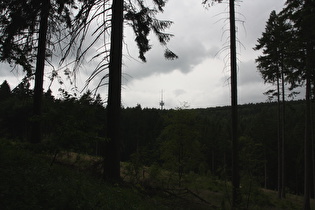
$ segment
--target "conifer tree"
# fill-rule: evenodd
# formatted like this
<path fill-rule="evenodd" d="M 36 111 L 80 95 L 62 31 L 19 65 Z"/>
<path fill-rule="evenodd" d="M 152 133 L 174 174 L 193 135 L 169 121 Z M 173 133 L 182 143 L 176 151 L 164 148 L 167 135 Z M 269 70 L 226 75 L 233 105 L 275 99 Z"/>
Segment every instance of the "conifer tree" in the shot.
<path fill-rule="evenodd" d="M 285 77 L 288 73 L 288 63 L 287 61 L 290 54 L 289 50 L 287 46 L 290 41 L 292 33 L 290 25 L 285 23 L 285 19 L 274 12 L 276 11 L 272 11 L 268 20 L 266 26 L 265 32 L 263 32 L 262 37 L 258 39 L 258 43 L 254 49 L 255 50 L 263 50 L 263 55 L 259 56 L 256 60 L 258 69 L 263 78 L 265 83 L 269 83 L 276 84 L 276 91 L 272 90 L 266 92 L 268 93 L 272 93 L 272 98 L 275 94 L 277 96 L 278 108 L 278 197 L 281 198 L 285 197 L 284 170 L 284 153 L 285 131 L 284 129 L 285 125 Z"/>
<path fill-rule="evenodd" d="M 305 84 L 305 128 L 304 151 L 304 205 L 303 209 L 308 210 L 310 209 L 310 196 L 312 160 L 312 152 L 311 148 L 312 142 L 311 109 L 312 87 L 315 83 L 313 79 L 315 74 L 315 66 L 313 60 L 315 59 L 315 55 L 314 51 L 315 45 L 314 37 L 315 33 L 315 28 L 313 21 L 315 18 L 315 2 L 311 0 L 301 0 L 297 1 L 291 0 L 286 0 L 286 6 L 281 13 L 292 23 L 294 35 L 293 34 L 294 44 L 291 45 L 292 49 L 296 52 L 296 56 L 291 59 L 295 62 L 291 62 L 292 68 L 290 75 L 290 84 L 294 87 Z"/>
<path fill-rule="evenodd" d="M 109 1 L 96 0 L 87 5 L 80 11 L 78 15 L 82 21 L 77 22 L 72 35 L 71 41 L 65 52 L 65 56 L 69 54 L 74 43 L 79 42 L 76 52 L 76 67 L 79 67 L 82 60 L 87 53 L 98 42 L 101 37 L 105 37 L 101 49 L 102 50 L 92 57 L 102 59 L 86 82 L 89 83 L 98 76 L 104 73 L 95 89 L 96 92 L 100 86 L 108 85 L 107 114 L 107 141 L 104 146 L 105 147 L 104 158 L 104 179 L 112 181 L 120 180 L 121 126 L 121 96 L 122 56 L 123 30 L 125 21 L 131 26 L 135 34 L 135 38 L 139 51 L 139 57 L 142 61 L 146 62 L 145 53 L 151 49 L 148 37 L 151 31 L 156 36 L 161 45 L 165 47 L 164 57 L 168 59 L 173 59 L 177 58 L 176 54 L 167 48 L 167 43 L 173 35 L 163 32 L 173 23 L 170 21 L 161 21 L 156 18 L 156 14 L 163 11 L 167 0 L 153 0 L 153 8 L 148 7 L 144 1 L 133 1 L 113 0 L 109 6 Z M 92 31 L 94 37 L 91 43 L 85 48 L 84 42 L 92 24 L 97 18 L 102 18 L 103 23 L 99 27 Z M 110 34 L 110 38 L 106 40 L 108 34 Z M 94 14 L 94 10 L 99 11 Z M 107 45 L 110 45 L 110 49 L 108 49 Z"/>
<path fill-rule="evenodd" d="M 113 0 L 112 9 L 111 32 L 111 42 L 109 66 L 108 94 L 107 113 L 107 126 L 108 124 L 107 133 L 108 141 L 105 147 L 104 162 L 104 178 L 108 180 L 120 180 L 120 166 L 121 124 L 121 82 L 122 54 L 123 26 L 124 14 L 123 16 L 124 0 Z M 159 10 L 152 10 L 146 7 L 145 6 L 143 1 L 137 1 L 138 8 L 133 4 L 126 5 L 127 11 L 125 19 L 130 21 L 136 36 L 136 40 L 139 50 L 139 56 L 141 60 L 145 61 L 144 53 L 150 49 L 148 38 L 148 36 L 151 29 L 157 36 L 161 44 L 164 45 L 168 42 L 171 35 L 162 33 L 160 32 L 169 27 L 171 22 L 156 21 L 155 16 L 158 11 L 163 11 L 163 7 L 165 6 L 165 1 L 154 1 L 158 9 Z M 165 57 L 169 59 L 173 59 L 177 57 L 173 52 L 166 48 Z"/>
<path fill-rule="evenodd" d="M 41 113 L 43 89 L 43 80 L 45 64 L 45 60 L 49 54 L 48 45 L 52 46 L 54 41 L 58 42 L 63 39 L 58 35 L 62 34 L 62 26 L 71 27 L 71 9 L 75 8 L 77 2 L 72 0 L 61 1 L 55 0 L 45 0 L 41 1 L 35 0 L 23 1 L 13 0 L 11 1 L 5 0 L 0 2 L 0 12 L 3 16 L 0 20 L 0 35 L 1 39 L 0 44 L 0 60 L 11 62 L 22 66 L 27 73 L 26 78 L 29 78 L 35 74 L 34 100 L 33 113 L 33 123 L 31 127 L 31 131 L 30 142 L 37 143 L 41 141 Z M 35 70 L 33 70 L 34 60 L 36 60 L 35 65 Z M 57 34 L 56 41 L 52 37 Z"/>
<path fill-rule="evenodd" d="M 7 99 L 11 94 L 11 89 L 7 81 L 5 80 L 0 86 L 0 102 Z"/>
<path fill-rule="evenodd" d="M 235 209 L 239 208 L 241 201 L 240 183 L 239 164 L 239 151 L 238 140 L 239 136 L 238 129 L 238 111 L 237 88 L 237 66 L 236 43 L 236 30 L 235 21 L 236 23 L 235 16 L 235 0 L 228 0 L 229 8 L 229 22 L 230 30 L 229 28 L 230 34 L 230 56 L 231 78 L 231 129 L 232 151 L 232 209 Z M 210 6 L 217 2 L 221 4 L 222 0 L 203 0 L 202 3 Z"/>

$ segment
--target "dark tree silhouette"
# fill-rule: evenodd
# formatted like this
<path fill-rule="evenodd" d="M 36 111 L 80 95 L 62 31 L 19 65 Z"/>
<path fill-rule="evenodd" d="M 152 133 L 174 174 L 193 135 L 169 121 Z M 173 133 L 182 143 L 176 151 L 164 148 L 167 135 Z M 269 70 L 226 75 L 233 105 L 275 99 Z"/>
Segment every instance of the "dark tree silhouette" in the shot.
<path fill-rule="evenodd" d="M 105 146 L 104 163 L 104 178 L 108 180 L 120 180 L 120 168 L 121 124 L 121 76 L 122 54 L 123 26 L 124 15 L 123 17 L 124 1 L 122 0 L 114 0 L 112 6 L 111 35 L 111 45 L 110 52 L 108 90 L 107 119 L 107 132 L 108 141 Z M 131 20 L 133 29 L 136 36 L 136 41 L 138 45 L 140 57 L 144 62 L 145 60 L 144 53 L 148 51 L 150 48 L 149 42 L 147 37 L 152 27 L 152 29 L 158 37 L 160 42 L 165 46 L 171 35 L 162 33 L 159 31 L 163 30 L 169 26 L 171 22 L 167 21 L 167 22 L 154 21 L 153 17 L 156 11 L 152 11 L 144 6 L 142 2 L 138 2 L 141 9 L 137 11 L 133 4 L 127 5 L 128 10 L 125 17 L 127 20 Z M 166 58 L 173 59 L 177 57 L 174 53 L 167 49 L 166 48 L 165 55 Z M 164 11 L 162 9 L 165 5 L 165 1 L 154 1 L 158 6 L 160 11 Z"/>
<path fill-rule="evenodd" d="M 105 146 L 104 161 L 104 178 L 108 180 L 120 180 L 120 147 L 121 143 L 120 132 L 121 99 L 121 76 L 122 54 L 123 26 L 123 8 L 124 0 L 113 0 L 112 8 L 111 33 L 111 46 L 110 51 L 109 74 L 109 79 L 107 113 L 107 121 L 108 128 L 107 133 L 108 141 Z"/>
<path fill-rule="evenodd" d="M 285 125 L 285 73 L 287 76 L 288 72 L 286 69 L 288 69 L 288 60 L 290 56 L 289 48 L 287 46 L 290 41 L 292 34 L 290 25 L 285 23 L 285 19 L 274 12 L 276 11 L 272 11 L 268 20 L 266 26 L 265 32 L 263 32 L 262 37 L 258 39 L 258 43 L 253 50 L 258 50 L 263 49 L 263 55 L 258 57 L 256 60 L 258 69 L 261 74 L 263 78 L 265 83 L 276 83 L 276 90 L 270 90 L 265 93 L 269 94 L 273 94 L 269 98 L 273 98 L 276 94 L 278 105 L 278 197 L 281 198 L 285 197 L 285 186 L 284 179 L 285 181 L 284 165 L 285 167 L 284 159 Z M 280 89 L 280 84 L 281 86 L 281 92 Z"/>
<path fill-rule="evenodd" d="M 305 172 L 304 189 L 304 210 L 310 210 L 311 183 L 312 183 L 311 179 L 312 157 L 312 142 L 311 109 L 311 82 L 312 74 L 314 74 L 315 67 L 313 63 L 315 56 L 314 52 L 315 42 L 313 36 L 315 32 L 315 28 L 312 21 L 314 17 L 315 7 L 315 1 L 305 0 L 302 6 L 303 10 L 303 15 L 301 19 L 301 36 L 302 40 L 306 43 L 305 50 L 306 55 L 305 64 L 305 70 L 306 90 L 305 94 L 306 94 L 305 98 L 306 102 L 305 113 L 305 132 L 304 155 L 305 167 L 304 174 Z"/>
<path fill-rule="evenodd" d="M 27 72 L 27 76 L 31 76 L 33 72 L 32 68 L 33 64 L 34 56 L 36 55 L 35 51 L 36 41 L 34 36 L 37 24 L 37 16 L 40 9 L 38 4 L 33 1 L 4 0 L 0 2 L 0 11 L 1 15 L 0 24 L 0 35 L 1 39 L 0 44 L 0 61 L 6 61 L 11 64 L 16 64 L 22 66 L 23 70 Z"/>
<path fill-rule="evenodd" d="M 230 15 L 230 54 L 231 76 L 231 103 L 232 135 L 232 189 L 233 187 L 232 194 L 232 209 L 237 209 L 239 206 L 241 201 L 240 186 L 239 163 L 239 159 L 238 126 L 238 113 L 237 90 L 237 65 L 236 44 L 236 40 L 235 17 L 235 4 L 234 0 L 229 0 Z"/>
<path fill-rule="evenodd" d="M 105 38 L 110 29 L 110 50 L 107 49 L 108 42 L 103 39 L 103 50 L 92 58 L 97 58 L 102 57 L 101 61 L 87 81 L 87 83 L 91 82 L 99 74 L 104 73 L 99 83 L 95 90 L 96 92 L 101 85 L 108 85 L 107 114 L 107 142 L 105 143 L 104 162 L 104 178 L 111 181 L 120 179 L 120 171 L 121 129 L 121 77 L 123 29 L 124 19 L 131 26 L 136 36 L 135 40 L 138 46 L 139 52 L 139 57 L 142 61 L 146 61 L 144 54 L 151 49 L 148 36 L 151 31 L 156 35 L 159 41 L 165 48 L 164 56 L 168 59 L 174 59 L 178 57 L 171 51 L 166 46 L 172 35 L 162 32 L 171 25 L 172 21 L 160 21 L 155 17 L 158 12 L 162 12 L 166 1 L 159 1 L 153 0 L 154 5 L 153 9 L 147 7 L 143 1 L 137 1 L 132 3 L 131 1 L 114 0 L 109 10 L 107 1 L 99 0 L 86 5 L 78 14 L 83 21 L 78 21 L 72 35 L 71 42 L 68 46 L 65 55 L 69 53 L 72 46 L 78 39 L 80 43 L 76 55 L 76 61 L 78 65 L 89 50 L 95 45 L 103 34 Z M 91 22 L 101 16 L 106 18 L 102 20 L 104 23 L 91 33 L 96 36 L 91 43 L 84 49 L 84 42 L 88 33 Z M 110 25 L 106 13 L 111 11 Z M 100 12 L 94 13 L 91 12 L 93 8 Z M 108 74 L 103 72 L 109 70 Z"/>
<path fill-rule="evenodd" d="M 315 49 L 315 43 L 314 39 L 315 29 L 313 22 L 315 15 L 314 13 L 315 9 L 315 2 L 311 0 L 298 1 L 290 0 L 286 0 L 286 6 L 281 13 L 292 23 L 294 30 L 294 44 L 291 46 L 296 53 L 296 57 L 292 63 L 294 71 L 291 71 L 291 75 L 290 82 L 293 87 L 305 84 L 306 89 L 305 96 L 305 129 L 304 152 L 304 210 L 310 210 L 310 197 L 312 158 L 312 137 L 311 114 L 311 101 L 312 95 L 311 88 L 314 83 L 313 79 L 315 66 L 313 61 L 315 58 L 314 47 Z"/>
<path fill-rule="evenodd" d="M 35 80 L 33 110 L 33 118 L 31 132 L 30 142 L 35 143 L 39 143 L 41 140 L 42 131 L 41 124 L 42 102 L 43 90 L 43 80 L 45 64 L 46 52 L 47 39 L 48 23 L 49 13 L 51 5 L 50 4 L 50 0 L 44 0 L 41 2 L 40 13 L 39 36 L 38 41 L 38 48 L 36 61 L 35 74 Z"/>
<path fill-rule="evenodd" d="M 11 93 L 11 89 L 7 81 L 5 80 L 0 86 L 0 101 L 6 100 L 6 99 L 10 97 Z"/>
<path fill-rule="evenodd" d="M 21 1 L 15 0 L 11 1 L 5 0 L 0 3 L 0 11 L 2 15 L 0 29 L 0 37 L 2 38 L 0 44 L 2 48 L 0 56 L 0 60 L 5 60 L 22 66 L 27 73 L 26 77 L 29 79 L 33 74 L 33 66 L 34 60 L 36 60 L 35 69 L 35 78 L 34 97 L 33 116 L 31 128 L 31 134 L 29 140 L 34 143 L 37 143 L 41 141 L 41 116 L 43 88 L 43 77 L 45 65 L 45 61 L 47 54 L 47 44 L 53 45 L 52 36 L 56 37 L 56 42 L 63 40 L 60 36 L 64 26 L 71 27 L 71 14 L 70 9 L 73 9 L 77 1 L 70 0 L 62 1 L 49 0 L 37 1 L 39 0 Z M 83 5 L 85 0 L 79 0 Z"/>
<path fill-rule="evenodd" d="M 238 113 L 237 90 L 237 66 L 236 43 L 236 37 L 235 14 L 235 0 L 229 0 L 229 13 L 230 35 L 230 54 L 231 76 L 231 126 L 232 148 L 232 206 L 233 210 L 239 207 L 241 201 L 240 184 L 239 163 L 238 128 Z M 206 5 L 211 6 L 216 2 L 221 3 L 223 0 L 203 0 L 202 3 Z"/>

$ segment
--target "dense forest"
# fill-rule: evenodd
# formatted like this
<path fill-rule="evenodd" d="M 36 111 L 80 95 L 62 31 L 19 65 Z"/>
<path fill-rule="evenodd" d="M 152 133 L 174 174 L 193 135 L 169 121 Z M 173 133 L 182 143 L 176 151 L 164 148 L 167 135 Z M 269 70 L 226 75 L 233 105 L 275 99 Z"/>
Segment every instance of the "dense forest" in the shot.
<path fill-rule="evenodd" d="M 198 174 L 206 174 L 230 181 L 231 171 L 230 106 L 201 109 L 190 109 L 186 107 L 180 107 L 176 109 L 166 110 L 137 107 L 126 107 L 122 109 L 122 118 L 121 133 L 123 141 L 121 146 L 123 162 L 136 162 L 140 165 L 149 166 L 154 165 L 175 173 L 174 178 L 180 184 L 184 175 L 192 172 Z M 57 99 L 48 92 L 44 94 L 43 102 L 44 106 L 43 111 L 43 149 L 53 154 L 58 152 L 67 151 L 98 156 L 102 153 L 102 142 L 106 141 L 106 109 L 103 105 L 103 101 L 99 96 L 95 97 L 88 91 L 79 98 L 62 91 L 62 97 Z M 239 124 L 240 136 L 239 140 L 241 145 L 240 158 L 241 172 L 243 179 L 257 184 L 261 187 L 274 190 L 277 188 L 277 103 L 269 102 L 270 103 L 248 104 L 239 106 Z M 1 138 L 5 138 L 20 141 L 27 141 L 30 123 L 33 119 L 31 114 L 33 92 L 29 89 L 29 85 L 22 83 L 11 90 L 9 85 L 5 80 L 0 87 Z M 289 101 L 287 105 L 287 110 L 285 130 L 285 151 L 286 191 L 295 194 L 303 194 L 303 145 L 305 101 Z"/>
<path fill-rule="evenodd" d="M 271 89 L 265 93 L 275 102 L 239 105 L 237 101 L 237 70 L 235 0 L 225 1 L 229 4 L 230 45 L 229 53 L 231 72 L 231 106 L 201 109 L 190 109 L 186 106 L 168 110 L 142 108 L 140 104 L 135 107 L 122 107 L 121 101 L 124 25 L 130 26 L 134 34 L 140 60 L 146 62 L 146 54 L 152 47 L 148 34 L 153 34 L 164 50 L 164 58 L 172 60 L 178 56 L 168 48 L 167 44 L 173 35 L 165 32 L 172 24 L 172 20 L 158 20 L 157 15 L 164 11 L 167 0 L 154 0 L 148 5 L 146 1 L 100 0 L 31 0 L 27 1 L 13 0 L 2 0 L 0 4 L 0 61 L 23 68 L 24 77 L 21 83 L 12 89 L 6 80 L 0 85 L 0 129 L 1 145 L 11 145 L 2 151 L 13 154 L 12 145 L 26 145 L 44 158 L 52 157 L 51 166 L 61 154 L 66 153 L 76 156 L 84 154 L 90 160 L 99 160 L 101 167 L 95 166 L 95 170 L 102 173 L 102 179 L 112 183 L 119 183 L 123 177 L 136 186 L 141 182 L 143 187 L 149 173 L 150 187 L 178 190 L 187 185 L 187 179 L 196 180 L 203 176 L 224 184 L 232 194 L 231 209 L 249 208 L 249 202 L 253 196 L 253 189 L 266 189 L 277 190 L 279 200 L 286 198 L 286 194 L 304 194 L 304 209 L 311 209 L 310 198 L 315 196 L 314 111 L 315 76 L 314 72 L 315 42 L 314 18 L 315 2 L 311 0 L 287 0 L 279 13 L 272 10 L 265 28 L 254 49 L 262 53 L 256 59 L 257 68 L 265 83 L 271 84 Z M 54 65 L 58 62 L 58 68 L 62 69 L 68 79 L 75 80 L 76 74 L 87 57 L 97 64 L 87 80 L 87 85 L 100 78 L 93 92 L 87 91 L 81 96 L 72 95 L 67 91 L 60 89 L 60 98 L 55 98 L 49 88 L 45 93 L 43 88 L 45 68 L 48 64 L 52 67 L 50 82 L 61 77 Z M 288 101 L 298 87 L 305 89 L 305 101 Z M 106 103 L 96 94 L 98 88 L 105 85 L 108 87 Z M 220 0 L 204 0 L 199 2 L 208 8 L 224 1 Z M 3 163 L 2 168 L 6 169 L 2 178 L 10 178 L 13 173 L 11 168 Z M 34 79 L 34 88 L 30 90 L 30 84 Z M 7 162 L 18 160 L 16 156 L 12 160 L 8 157 Z M 155 185 L 153 179 L 163 182 Z M 10 192 L 10 186 L 3 191 Z M 91 27 L 97 21 L 97 27 Z"/>

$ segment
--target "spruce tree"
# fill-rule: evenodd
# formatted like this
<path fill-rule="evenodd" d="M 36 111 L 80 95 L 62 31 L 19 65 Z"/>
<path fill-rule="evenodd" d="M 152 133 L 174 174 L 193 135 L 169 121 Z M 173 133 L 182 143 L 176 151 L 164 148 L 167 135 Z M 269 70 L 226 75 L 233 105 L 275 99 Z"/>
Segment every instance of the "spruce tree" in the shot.
<path fill-rule="evenodd" d="M 274 94 L 270 97 L 272 98 L 275 94 L 277 96 L 278 110 L 278 197 L 281 198 L 285 197 L 285 184 L 284 180 L 285 174 L 284 169 L 285 164 L 284 159 L 285 125 L 285 78 L 289 72 L 288 71 L 288 60 L 290 56 L 289 50 L 287 46 L 292 41 L 290 40 L 292 35 L 290 25 L 285 23 L 285 19 L 277 14 L 275 11 L 272 11 L 268 20 L 266 26 L 265 32 L 263 32 L 262 37 L 258 39 L 257 44 L 254 49 L 257 50 L 262 50 L 263 55 L 259 56 L 256 60 L 258 69 L 265 83 L 276 84 L 276 91 L 272 90 L 266 92 Z"/>

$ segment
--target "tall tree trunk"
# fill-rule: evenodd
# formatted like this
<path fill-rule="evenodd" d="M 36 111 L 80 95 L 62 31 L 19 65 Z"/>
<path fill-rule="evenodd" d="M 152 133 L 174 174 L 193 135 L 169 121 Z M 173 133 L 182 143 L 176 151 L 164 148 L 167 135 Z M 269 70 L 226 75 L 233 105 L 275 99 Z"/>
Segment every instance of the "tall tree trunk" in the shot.
<path fill-rule="evenodd" d="M 312 152 L 311 150 L 312 146 L 312 142 L 311 109 L 311 57 L 310 57 L 312 49 L 312 45 L 308 44 L 306 48 L 306 66 L 305 70 L 306 84 L 305 103 L 306 101 L 305 110 L 305 132 L 304 153 L 304 210 L 310 210 L 310 200 L 311 178 L 312 158 L 311 156 Z"/>
<path fill-rule="evenodd" d="M 314 102 L 313 95 L 310 100 L 311 112 L 310 110 L 311 118 L 311 145 L 312 143 L 311 150 L 311 161 L 312 173 L 313 188 L 314 196 L 315 194 L 315 164 L 314 147 Z M 312 82 L 313 86 L 314 79 L 312 77 Z"/>
<path fill-rule="evenodd" d="M 277 74 L 277 95 L 278 115 L 278 198 L 281 199 L 282 197 L 282 154 L 282 141 L 281 136 L 282 138 L 281 131 L 281 109 L 280 92 L 280 81 L 279 74 Z"/>
<path fill-rule="evenodd" d="M 120 153 L 121 139 L 120 135 L 121 109 L 121 91 L 122 57 L 122 51 L 123 29 L 123 0 L 113 0 L 112 8 L 111 33 L 111 44 L 110 53 L 109 74 L 108 98 L 107 111 L 107 133 L 108 141 L 105 146 L 104 159 L 104 179 L 111 181 L 120 181 Z"/>
<path fill-rule="evenodd" d="M 310 90 L 311 88 L 309 71 L 310 70 L 306 69 L 306 95 L 305 126 L 305 132 L 304 153 L 304 202 L 304 210 L 309 210 L 310 208 L 310 200 L 311 170 L 311 118 L 310 113 L 311 115 L 310 108 L 311 108 L 310 101 Z"/>
<path fill-rule="evenodd" d="M 36 64 L 35 81 L 34 91 L 33 106 L 33 121 L 32 123 L 30 141 L 33 143 L 40 143 L 42 136 L 42 124 L 41 120 L 42 108 L 43 83 L 43 79 L 45 63 L 46 51 L 47 35 L 48 25 L 48 21 L 50 6 L 50 0 L 43 0 L 41 6 L 40 21 L 39 32 L 38 47 Z"/>
<path fill-rule="evenodd" d="M 282 91 L 282 109 L 281 129 L 282 137 L 281 135 L 282 140 L 281 145 L 281 176 L 282 174 L 281 180 L 282 182 L 281 187 L 281 198 L 285 198 L 285 151 L 285 129 L 285 92 L 284 77 L 283 66 L 283 62 L 280 64 L 282 65 L 281 70 Z"/>
<path fill-rule="evenodd" d="M 229 0 L 230 16 L 230 45 L 231 61 L 230 59 L 231 67 L 231 99 L 232 131 L 232 189 L 233 187 L 232 194 L 232 209 L 237 209 L 239 206 L 241 201 L 240 190 L 239 162 L 238 151 L 238 116 L 237 93 L 237 72 L 236 49 L 236 41 L 235 18 L 235 9 L 234 0 Z"/>
<path fill-rule="evenodd" d="M 305 67 L 306 89 L 306 93 L 305 100 L 306 104 L 305 109 L 305 131 L 304 154 L 304 193 L 304 210 L 310 210 L 310 200 L 311 178 L 311 169 L 312 165 L 311 148 L 311 136 L 312 138 L 311 129 L 311 79 L 312 59 L 311 54 L 312 56 L 313 47 L 312 43 L 313 38 L 309 30 L 311 27 L 312 21 L 307 17 L 303 16 L 302 22 L 303 24 L 302 31 L 302 35 L 307 44 L 306 47 L 306 60 Z M 308 9 L 312 7 L 310 0 L 305 0 L 303 6 L 305 11 L 312 12 Z"/>
<path fill-rule="evenodd" d="M 264 154 L 264 187 L 266 190 L 268 186 L 267 182 L 268 180 L 267 167 L 267 160 L 266 149 L 265 147 Z"/>

